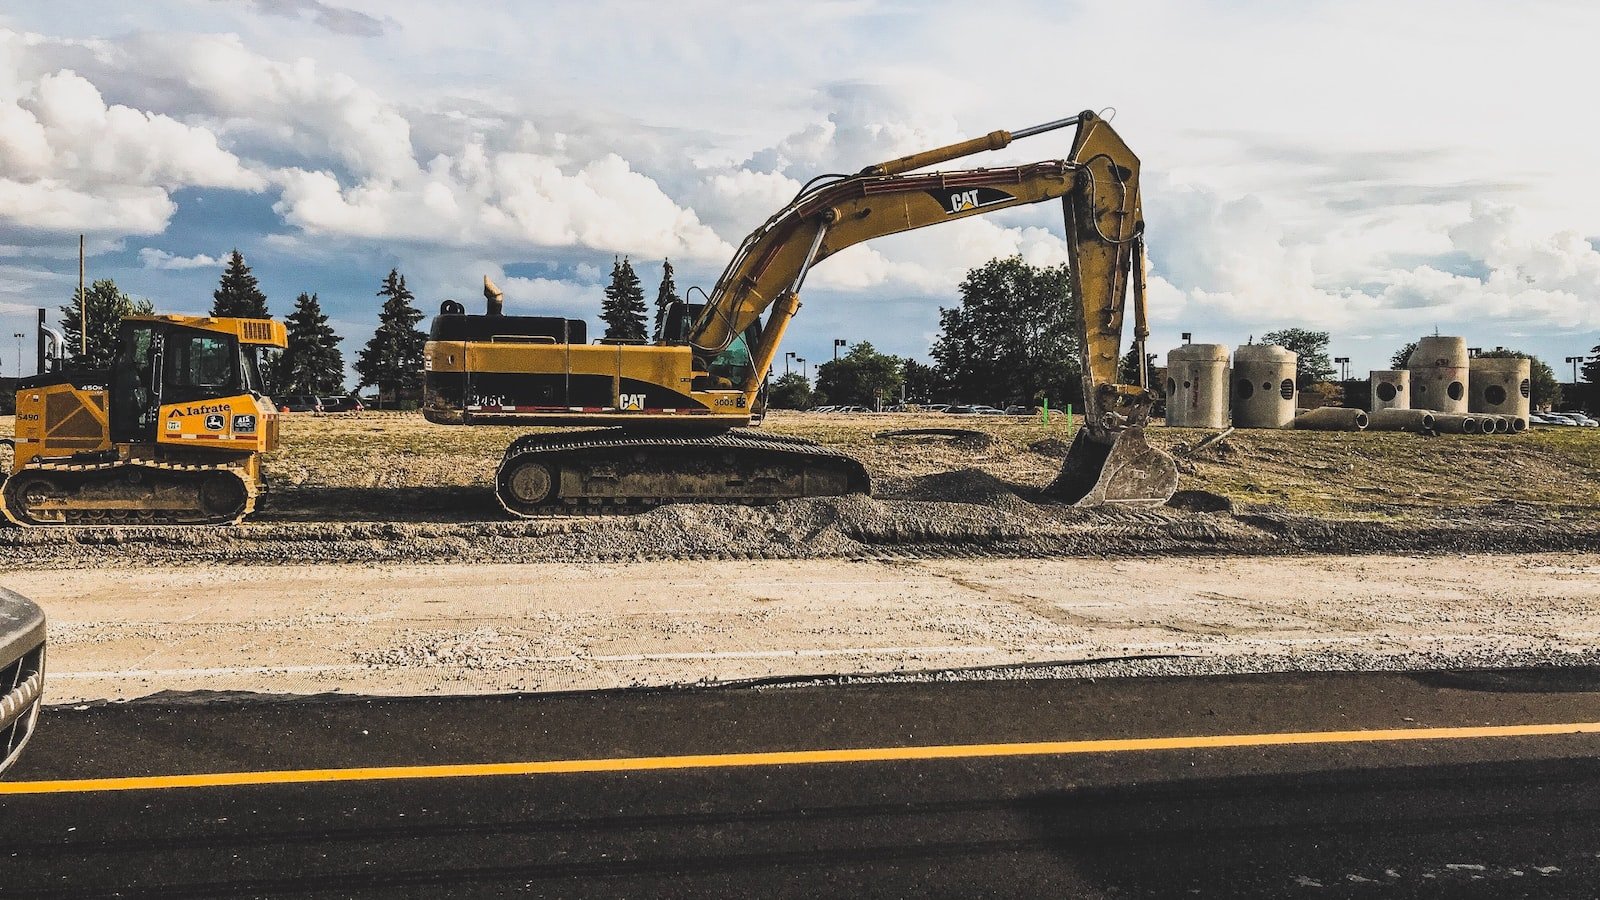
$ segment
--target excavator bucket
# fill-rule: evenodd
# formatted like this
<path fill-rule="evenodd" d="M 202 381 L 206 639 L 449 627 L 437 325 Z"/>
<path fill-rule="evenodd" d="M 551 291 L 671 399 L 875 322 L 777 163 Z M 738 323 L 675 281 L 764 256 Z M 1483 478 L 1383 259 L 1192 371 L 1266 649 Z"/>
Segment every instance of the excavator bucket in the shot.
<path fill-rule="evenodd" d="M 1112 440 L 1101 439 L 1088 428 L 1080 429 L 1055 480 L 1046 489 L 1046 493 L 1076 506 L 1116 505 L 1137 508 L 1149 508 L 1164 505 L 1173 495 L 1177 486 L 1177 471 L 1174 461 L 1165 451 L 1149 446 L 1142 427 L 1129 427 L 1116 432 Z"/>

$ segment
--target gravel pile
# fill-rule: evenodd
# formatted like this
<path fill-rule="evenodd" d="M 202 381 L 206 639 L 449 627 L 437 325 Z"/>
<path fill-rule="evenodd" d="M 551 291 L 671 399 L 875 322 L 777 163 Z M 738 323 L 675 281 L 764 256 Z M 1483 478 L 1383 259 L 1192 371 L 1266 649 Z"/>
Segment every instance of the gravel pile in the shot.
<path fill-rule="evenodd" d="M 1080 509 L 1037 500 L 1035 489 L 1015 486 L 976 468 L 903 480 L 882 497 L 852 496 L 793 500 L 766 507 L 678 504 L 634 516 L 508 521 L 378 522 L 268 521 L 217 529 L 134 527 L 20 530 L 0 527 L 0 568 L 53 568 L 112 563 L 326 563 L 604 561 L 664 559 L 772 559 L 979 556 L 1029 557 L 1191 554 L 1520 552 L 1600 549 L 1600 525 L 1566 522 L 1532 505 L 1494 504 L 1482 508 L 1442 509 L 1436 517 L 1419 521 L 1335 520 L 1261 510 L 1241 513 L 1164 510 Z"/>

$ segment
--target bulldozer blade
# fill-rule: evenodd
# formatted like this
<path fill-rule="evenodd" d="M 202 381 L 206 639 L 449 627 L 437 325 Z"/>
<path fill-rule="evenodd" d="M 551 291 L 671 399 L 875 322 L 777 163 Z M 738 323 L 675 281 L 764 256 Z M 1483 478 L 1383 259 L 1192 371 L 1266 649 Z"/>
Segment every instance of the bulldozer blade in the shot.
<path fill-rule="evenodd" d="M 1142 427 L 1128 427 L 1118 432 L 1109 443 L 1092 436 L 1088 428 L 1080 429 L 1056 478 L 1045 490 L 1047 494 L 1076 506 L 1116 505 L 1137 508 L 1157 507 L 1169 501 L 1176 490 L 1178 477 L 1176 466 L 1170 455 L 1148 444 Z"/>

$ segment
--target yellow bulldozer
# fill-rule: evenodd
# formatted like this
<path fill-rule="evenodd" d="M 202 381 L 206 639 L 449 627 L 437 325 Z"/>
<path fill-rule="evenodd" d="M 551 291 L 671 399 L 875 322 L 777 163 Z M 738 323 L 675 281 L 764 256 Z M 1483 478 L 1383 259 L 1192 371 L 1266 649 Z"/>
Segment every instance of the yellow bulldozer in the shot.
<path fill-rule="evenodd" d="M 629 512 L 675 501 L 752 503 L 871 490 L 867 472 L 857 459 L 814 443 L 748 428 L 762 413 L 764 385 L 810 268 L 846 247 L 883 236 L 1060 198 L 1063 203 L 1071 289 L 1082 312 L 1078 323 L 1086 420 L 1050 493 L 1076 504 L 1154 505 L 1170 499 L 1178 479 L 1171 457 L 1147 445 L 1142 432 L 1156 397 L 1145 383 L 1120 384 L 1117 371 L 1127 299 L 1133 297 L 1134 343 L 1143 357 L 1145 257 L 1138 160 L 1104 118 L 1087 113 L 1014 132 L 1005 131 L 867 167 L 855 176 L 820 176 L 744 240 L 704 303 L 670 307 L 656 341 L 587 341 L 584 320 L 505 315 L 500 291 L 485 278 L 486 314 L 470 314 L 454 300 L 443 303 L 426 347 L 424 413 L 431 422 L 448 425 L 602 426 L 588 430 L 528 435 L 509 445 L 496 474 L 496 494 L 507 512 L 521 516 L 599 511 Z M 1065 158 L 1004 167 L 922 172 L 918 170 L 1010 144 L 1012 140 L 1075 126 L 1071 153 Z"/>
<path fill-rule="evenodd" d="M 277 447 L 278 413 L 264 396 L 258 357 L 261 348 L 286 348 L 285 325 L 271 320 L 156 315 L 129 317 L 120 323 L 114 360 L 110 370 L 72 370 L 63 364 L 65 345 L 59 333 L 45 329 L 39 374 L 18 381 L 11 466 L 0 486 L 0 513 L 13 524 L 24 526 L 139 524 L 236 524 L 252 512 L 262 488 L 261 454 Z"/>

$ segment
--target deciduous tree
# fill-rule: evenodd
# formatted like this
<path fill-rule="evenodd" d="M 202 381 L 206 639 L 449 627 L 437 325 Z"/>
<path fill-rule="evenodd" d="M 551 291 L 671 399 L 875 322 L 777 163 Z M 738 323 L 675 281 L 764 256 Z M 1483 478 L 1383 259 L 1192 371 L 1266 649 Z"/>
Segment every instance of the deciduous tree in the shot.
<path fill-rule="evenodd" d="M 1066 266 L 1036 267 L 1017 256 L 993 260 L 968 272 L 960 287 L 961 306 L 940 310 L 941 333 L 930 350 L 943 376 L 948 379 L 958 399 L 1000 405 L 1015 401 L 1029 403 L 1048 397 L 1053 405 L 1081 401 L 1079 346 L 1075 322 L 1077 304 L 1071 295 Z"/>
<path fill-rule="evenodd" d="M 902 380 L 902 360 L 897 357 L 880 353 L 868 342 L 863 341 L 853 346 L 844 356 L 817 366 L 817 392 L 826 395 L 830 403 L 841 405 L 859 405 L 876 407 L 881 399 L 897 396 Z"/>
<path fill-rule="evenodd" d="M 1314 383 L 1329 380 L 1335 370 L 1328 353 L 1330 338 L 1329 332 L 1295 328 L 1286 328 L 1263 335 L 1263 343 L 1281 346 L 1298 354 L 1297 369 L 1297 383 L 1302 391 Z"/>
<path fill-rule="evenodd" d="M 117 336 L 121 321 L 129 315 L 152 315 L 153 307 L 148 299 L 134 300 L 118 288 L 113 279 L 101 279 L 91 283 L 83 294 L 75 290 L 72 302 L 59 308 L 63 316 L 60 323 L 66 345 L 66 367 L 76 370 L 103 370 L 111 368 L 115 356 Z M 82 340 L 85 310 L 87 314 L 87 353 Z"/>

